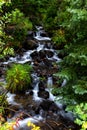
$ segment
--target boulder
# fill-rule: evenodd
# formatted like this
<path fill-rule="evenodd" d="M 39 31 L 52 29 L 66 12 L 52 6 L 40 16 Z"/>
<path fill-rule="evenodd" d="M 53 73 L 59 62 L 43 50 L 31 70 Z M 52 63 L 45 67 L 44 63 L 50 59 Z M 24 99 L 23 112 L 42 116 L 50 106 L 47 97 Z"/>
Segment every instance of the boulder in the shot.
<path fill-rule="evenodd" d="M 31 59 L 35 59 L 35 61 L 38 56 L 38 52 L 36 51 L 34 51 L 34 52 L 29 55 L 33 58 Z"/>
<path fill-rule="evenodd" d="M 54 53 L 53 52 L 49 50 L 46 50 L 44 51 L 47 57 L 49 58 L 53 57 Z"/>
<path fill-rule="evenodd" d="M 54 101 L 47 100 L 43 100 L 40 105 L 40 106 L 44 111 L 48 111 L 53 102 Z"/>
<path fill-rule="evenodd" d="M 50 42 L 46 42 L 45 44 L 45 48 L 50 49 L 51 49 L 51 43 Z"/>
<path fill-rule="evenodd" d="M 27 50 L 29 49 L 30 50 L 36 49 L 38 47 L 38 43 L 37 45 L 36 41 L 32 40 L 33 39 L 29 40 L 30 39 L 26 40 L 23 44 L 23 48 Z"/>
<path fill-rule="evenodd" d="M 49 98 L 49 92 L 47 91 L 39 91 L 38 94 L 38 96 L 45 99 Z"/>
<path fill-rule="evenodd" d="M 43 100 L 43 102 L 41 102 L 40 107 L 45 111 L 50 111 L 54 113 L 54 112 L 58 113 L 56 112 L 60 111 L 60 109 L 53 101 L 47 100 Z"/>
<path fill-rule="evenodd" d="M 40 35 L 40 36 L 45 37 L 47 37 L 47 33 L 43 30 L 41 30 Z"/>
<path fill-rule="evenodd" d="M 41 80 L 39 83 L 39 91 L 44 91 L 45 89 L 45 85 Z"/>
<path fill-rule="evenodd" d="M 39 57 L 42 59 L 46 58 L 46 56 L 45 51 L 41 50 L 40 52 L 39 50 Z"/>

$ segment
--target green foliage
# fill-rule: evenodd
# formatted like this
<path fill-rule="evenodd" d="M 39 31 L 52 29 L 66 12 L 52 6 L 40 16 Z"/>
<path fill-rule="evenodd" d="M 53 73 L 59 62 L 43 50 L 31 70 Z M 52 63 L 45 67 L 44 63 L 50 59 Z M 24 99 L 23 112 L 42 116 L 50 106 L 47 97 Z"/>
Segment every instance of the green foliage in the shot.
<path fill-rule="evenodd" d="M 87 39 L 86 41 L 87 31 L 87 11 L 86 9 L 87 3 L 86 1 L 82 2 L 81 0 L 73 1 L 75 0 L 69 1 L 71 0 L 63 0 L 60 6 L 61 8 L 64 4 L 65 5 L 64 9 L 62 8 L 60 9 L 60 13 L 61 14 L 57 15 L 57 19 L 59 15 L 60 18 L 60 22 L 59 23 L 61 27 L 64 31 L 66 42 L 68 44 L 65 44 L 64 49 L 67 55 L 64 57 L 60 64 L 61 68 L 60 67 L 60 72 L 57 73 L 58 78 L 65 79 L 67 80 L 65 87 L 63 87 L 56 89 L 58 96 L 61 95 L 63 96 L 62 101 L 69 105 L 76 103 L 85 102 L 87 101 L 86 95 L 87 91 L 87 54 L 87 49 L 86 45 Z M 65 13 L 64 11 L 65 9 Z M 66 18 L 64 17 L 66 16 Z M 62 18 L 63 20 L 62 22 Z"/>
<path fill-rule="evenodd" d="M 20 127 L 19 122 L 20 121 L 14 120 L 13 121 L 4 123 L 5 124 L 1 124 L 1 120 L 0 123 L 0 130 L 14 130 L 16 127 L 18 129 Z M 27 125 L 29 128 L 29 130 L 40 130 L 40 128 L 41 127 L 37 126 L 31 122 L 28 122 Z M 3 119 L 3 118 L 4 117 L 0 118 Z M 15 127 L 15 128 L 14 129 L 14 127 Z"/>
<path fill-rule="evenodd" d="M 6 1 L 2 0 L 4 1 L 0 1 L 0 15 L 1 13 L 0 18 L 0 38 L 1 36 L 0 41 L 0 58 L 2 58 L 6 56 L 7 55 L 14 55 L 14 48 L 16 51 L 22 47 L 22 44 L 26 37 L 27 33 L 27 31 L 32 29 L 32 24 L 29 19 L 30 18 L 25 17 L 23 13 L 18 9 L 16 8 L 12 8 L 12 4 L 11 1 Z"/>
<path fill-rule="evenodd" d="M 55 31 L 54 32 L 52 40 L 54 41 L 54 45 L 58 47 L 61 46 L 62 47 L 63 45 L 63 48 L 66 43 L 65 34 L 64 35 L 64 30 L 60 29 Z"/>
<path fill-rule="evenodd" d="M 12 8 L 16 8 L 15 7 L 22 11 L 25 15 L 26 16 L 28 16 L 32 22 L 34 26 L 35 25 L 38 24 L 42 24 L 42 20 L 48 6 L 47 7 L 48 3 L 49 0 L 48 1 L 46 0 L 25 0 L 27 1 L 19 0 L 14 1 L 16 0 L 12 0 Z"/>
<path fill-rule="evenodd" d="M 0 127 L 1 129 L 1 124 L 5 122 L 5 118 L 3 117 L 6 113 L 6 109 L 8 105 L 8 103 L 6 99 L 6 95 L 5 94 L 1 94 L 3 95 L 0 95 Z"/>
<path fill-rule="evenodd" d="M 68 69 L 68 68 L 63 69 L 61 72 L 54 74 L 56 76 L 60 78 L 61 79 L 66 79 L 68 81 L 77 79 L 76 78 L 76 76 L 74 70 L 72 71 L 73 68 L 72 67 Z"/>
<path fill-rule="evenodd" d="M 81 126 L 81 130 L 86 130 L 87 128 L 87 113 L 86 115 L 87 111 L 87 103 L 80 103 L 80 104 L 72 106 L 70 106 L 66 109 L 69 111 L 72 111 L 74 114 L 76 118 L 74 122 L 79 125 Z"/>
<path fill-rule="evenodd" d="M 28 88 L 31 83 L 31 74 L 30 76 L 31 72 L 30 74 L 32 67 L 28 65 L 15 64 L 11 67 L 13 68 L 8 69 L 7 72 L 6 77 L 7 85 L 7 89 L 12 92 L 15 93 L 13 92 L 18 92 L 23 91 L 27 89 L 28 89 Z"/>
<path fill-rule="evenodd" d="M 26 19 L 24 15 L 24 14 L 17 9 L 13 10 L 13 11 L 9 13 L 5 13 L 4 17 L 3 15 L 3 20 L 7 22 L 4 23 L 6 24 L 5 29 L 7 33 L 7 34 L 11 35 L 13 38 L 13 40 L 12 43 L 14 49 L 16 46 L 16 50 L 17 48 L 22 46 L 22 42 L 25 40 L 26 36 L 28 30 L 32 30 L 32 24 L 27 17 Z"/>
<path fill-rule="evenodd" d="M 2 8 L 3 4 L 6 4 L 8 7 L 10 3 L 8 2 L 6 2 L 3 0 L 1 1 L 0 2 L 0 14 L 1 12 L 0 19 L 0 58 L 2 58 L 6 56 L 7 55 L 14 55 L 14 48 L 13 50 L 12 46 L 10 46 L 13 39 L 13 37 L 9 35 L 6 34 L 4 30 L 5 29 L 5 25 L 6 21 L 4 23 L 3 18 L 4 16 Z"/>
<path fill-rule="evenodd" d="M 5 114 L 5 107 L 7 107 L 8 103 L 7 103 L 5 95 L 1 94 L 3 95 L 0 95 L 0 114 L 3 114 L 1 115 Z"/>

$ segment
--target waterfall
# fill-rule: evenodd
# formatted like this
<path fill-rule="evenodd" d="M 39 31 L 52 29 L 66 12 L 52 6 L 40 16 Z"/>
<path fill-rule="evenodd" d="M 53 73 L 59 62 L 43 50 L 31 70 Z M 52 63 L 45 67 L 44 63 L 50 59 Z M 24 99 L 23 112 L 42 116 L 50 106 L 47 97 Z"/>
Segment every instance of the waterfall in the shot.
<path fill-rule="evenodd" d="M 38 82 L 35 86 L 35 88 L 33 90 L 33 99 L 36 101 L 41 101 L 43 100 L 39 97 L 38 96 L 38 90 L 39 92 L 38 87 Z"/>
<path fill-rule="evenodd" d="M 28 90 L 27 91 L 25 95 L 23 95 L 29 97 L 29 99 L 26 99 L 26 97 L 25 98 L 25 100 L 22 98 L 19 102 L 20 96 L 20 94 L 18 100 L 16 103 L 15 98 L 16 94 L 7 93 L 7 100 L 9 104 L 13 106 L 18 105 L 19 107 L 19 108 L 18 112 L 21 112 L 20 111 L 20 105 L 22 109 L 25 112 L 35 111 L 35 107 L 36 107 L 42 103 L 42 102 L 47 100 L 49 102 L 53 102 L 58 108 L 62 109 L 62 104 L 61 104 L 57 101 L 55 101 L 56 95 L 55 97 L 52 93 L 53 83 L 53 77 L 51 75 L 52 75 L 54 71 L 50 74 L 48 71 L 50 70 L 46 70 L 52 62 L 53 64 L 51 65 L 53 69 L 55 69 L 53 65 L 55 63 L 60 61 L 62 59 L 59 59 L 57 54 L 56 50 L 55 50 L 48 46 L 47 48 L 46 44 L 49 43 L 49 45 L 51 45 L 50 38 L 46 36 L 45 37 L 41 36 L 42 32 L 43 32 L 43 28 L 40 26 L 41 27 L 36 27 L 37 29 L 36 36 L 34 36 L 34 40 L 37 41 L 35 40 L 39 41 L 36 43 L 38 44 L 37 48 L 33 49 L 34 50 L 29 50 L 25 52 L 24 52 L 22 56 L 18 55 L 15 57 L 10 57 L 8 61 L 7 62 L 3 62 L 3 64 L 14 63 L 18 63 L 23 64 L 29 62 L 29 65 L 31 62 L 31 64 L 34 68 L 35 69 L 31 76 L 32 76 L 32 88 Z M 35 114 L 29 113 L 33 117 L 24 117 L 26 118 L 20 121 L 19 122 L 20 126 L 19 129 L 15 129 L 18 130 L 20 130 L 21 127 L 23 130 L 25 129 L 27 130 L 25 126 L 29 121 L 38 123 L 36 122 L 40 121 L 45 120 L 46 117 L 42 115 L 47 113 L 47 111 L 46 111 L 39 106 L 40 112 L 39 110 L 38 114 L 34 113 Z M 46 75 L 45 79 L 47 78 L 46 84 L 45 82 L 47 88 L 40 86 L 44 88 L 41 91 L 39 87 L 40 79 L 41 76 L 43 76 L 42 73 L 43 69 L 47 71 L 48 73 Z M 38 96 L 41 96 L 37 93 L 39 92 L 43 94 L 46 90 L 49 96 L 46 98 L 42 98 Z M 46 58 L 42 58 L 43 56 L 40 58 L 41 51 L 44 52 L 45 57 Z M 66 83 L 66 80 L 64 80 L 62 84 L 63 87 Z M 26 101 L 28 102 L 25 104 L 27 107 L 24 106 L 24 101 Z M 16 113 L 15 116 L 16 117 L 20 113 Z M 49 54 L 51 51 L 52 56 L 49 56 Z M 33 56 L 30 54 L 34 54 L 35 55 L 34 59 Z M 34 62 L 37 62 L 36 67 L 34 63 Z M 51 116 L 49 114 L 49 120 Z M 38 104 L 35 106 L 32 105 Z M 54 114 L 55 114 L 55 112 L 51 113 Z M 56 119 L 53 120 L 56 122 Z M 40 69 L 40 67 L 44 67 Z M 46 52 L 48 53 L 45 54 L 45 52 Z M 23 103 L 22 104 L 22 99 L 23 101 Z M 39 60 L 39 61 L 37 60 L 38 58 Z M 43 65 L 41 64 L 42 62 L 43 64 Z M 13 117 L 12 119 L 14 118 L 14 115 Z M 48 79 L 47 77 L 48 75 Z M 31 91 L 31 95 L 30 93 Z M 59 98 L 61 98 L 60 96 Z M 30 106 L 31 108 L 30 110 Z M 47 63 L 49 64 L 46 64 Z M 40 66 L 41 65 L 43 66 Z M 33 101 L 30 101 L 31 100 Z M 32 104 L 29 104 L 30 103 Z M 28 109 L 29 108 L 29 111 Z M 34 108 L 34 111 L 33 109 Z"/>
<path fill-rule="evenodd" d="M 50 88 L 52 88 L 53 84 L 53 80 L 52 77 L 48 77 L 47 83 L 47 87 Z"/>
<path fill-rule="evenodd" d="M 37 27 L 38 32 L 37 30 L 36 35 L 34 38 L 39 41 L 51 41 L 51 38 L 47 37 L 42 37 L 41 35 L 42 31 L 43 31 L 41 26 L 39 27 Z"/>

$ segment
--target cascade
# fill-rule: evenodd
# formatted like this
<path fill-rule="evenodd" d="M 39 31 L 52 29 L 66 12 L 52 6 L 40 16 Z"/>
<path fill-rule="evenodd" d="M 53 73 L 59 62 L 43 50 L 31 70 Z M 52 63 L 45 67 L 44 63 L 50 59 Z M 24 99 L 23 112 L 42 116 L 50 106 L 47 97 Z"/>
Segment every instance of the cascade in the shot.
<path fill-rule="evenodd" d="M 49 114 L 49 110 L 52 111 L 53 115 L 53 118 L 55 121 L 56 122 L 55 116 L 58 117 L 58 114 L 60 114 L 62 110 L 62 104 L 55 102 L 55 97 L 51 92 L 53 84 L 53 80 L 52 76 L 50 76 L 52 72 L 50 71 L 48 75 L 46 72 L 47 79 L 46 84 L 47 87 L 42 90 L 41 89 L 42 95 L 45 91 L 47 93 L 48 91 L 49 95 L 49 98 L 46 99 L 38 96 L 39 88 L 40 79 L 40 75 L 37 70 L 36 72 L 32 73 L 32 77 L 33 81 L 32 86 L 33 86 L 32 95 L 28 95 L 30 94 L 30 90 L 25 93 L 25 96 L 29 96 L 29 99 L 24 98 L 29 101 L 27 101 L 28 106 L 24 105 L 21 100 L 16 102 L 16 98 L 15 100 L 16 95 L 9 92 L 7 95 L 7 99 L 10 105 L 19 106 L 19 108 L 18 112 L 22 111 L 19 109 L 21 108 L 24 112 L 28 112 L 30 111 L 26 109 L 30 109 L 31 112 L 30 113 L 32 116 L 33 117 L 28 117 L 24 119 L 19 121 L 19 128 L 15 128 L 15 130 L 23 130 L 28 129 L 27 127 L 27 123 L 30 121 L 36 123 L 40 121 L 44 121 L 46 118 L 47 117 L 49 119 L 50 116 L 51 118 L 50 114 L 47 116 L 47 110 Z M 47 43 L 48 45 L 51 40 L 49 37 L 45 36 L 46 37 L 41 36 L 42 32 L 43 32 L 43 28 L 40 26 L 41 27 L 36 26 L 37 30 L 35 37 L 34 35 L 34 39 L 38 41 L 38 47 L 36 49 L 30 50 L 27 51 L 22 54 L 24 55 L 20 57 L 18 54 L 16 57 L 10 57 L 8 61 L 2 63 L 6 65 L 10 63 L 18 63 L 23 64 L 28 62 L 32 63 L 30 64 L 35 67 L 34 64 L 34 60 L 32 56 L 31 55 L 36 52 L 39 56 L 39 58 L 41 57 L 40 61 L 39 61 L 41 66 L 42 65 L 41 63 L 43 62 L 43 65 L 47 67 L 47 71 L 48 70 L 52 70 L 48 68 L 50 67 L 48 66 L 52 66 L 52 63 L 58 62 L 62 59 L 59 59 L 57 54 L 55 50 L 51 48 L 47 48 L 46 45 Z M 48 107 L 44 108 L 43 102 L 46 102 L 49 108 L 50 109 L 46 108 Z M 40 53 L 43 51 L 45 51 L 47 54 L 44 53 L 43 55 Z M 66 82 L 65 79 L 62 85 L 63 86 L 64 86 Z M 12 118 L 16 117 L 19 114 L 15 114 Z M 22 100 L 24 100 L 23 97 L 20 97 L 19 95 L 19 99 L 22 98 Z M 34 112 L 33 107 L 35 107 L 36 112 Z M 53 108 L 50 106 L 54 104 Z M 49 56 L 48 53 L 49 52 L 51 53 Z M 65 114 L 63 110 L 63 115 Z M 40 70 L 39 71 L 44 71 L 42 70 L 44 69 Z M 46 63 L 43 61 L 48 61 L 46 62 Z M 60 108 L 60 112 L 58 111 Z M 40 106 L 36 105 L 39 104 Z M 45 116 L 46 114 L 46 117 L 43 116 Z M 44 44 L 43 42 L 44 40 Z M 42 55 L 42 57 L 40 56 Z M 49 63 L 47 62 L 51 62 Z M 47 63 L 49 64 L 45 64 Z M 39 72 L 41 73 L 43 72 Z M 37 107 L 37 111 L 36 109 Z M 35 105 L 37 106 L 34 106 Z M 9 119 L 8 120 L 9 122 Z"/>
<path fill-rule="evenodd" d="M 39 41 L 51 41 L 51 38 L 47 37 L 42 37 L 41 34 L 43 32 L 42 28 L 43 29 L 42 27 L 36 27 L 37 29 L 36 36 L 34 38 Z"/>

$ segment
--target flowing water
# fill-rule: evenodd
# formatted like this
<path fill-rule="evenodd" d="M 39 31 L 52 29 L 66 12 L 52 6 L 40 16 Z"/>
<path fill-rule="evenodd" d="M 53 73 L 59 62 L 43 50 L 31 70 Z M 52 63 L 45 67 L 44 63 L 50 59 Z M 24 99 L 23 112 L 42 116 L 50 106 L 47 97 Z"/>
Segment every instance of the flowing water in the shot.
<path fill-rule="evenodd" d="M 50 45 L 51 39 L 48 37 L 47 36 L 43 37 L 41 35 L 43 28 L 41 27 L 36 27 L 37 29 L 36 36 L 35 34 L 34 39 L 38 41 L 38 46 L 37 48 L 33 50 L 29 50 L 25 52 L 24 52 L 22 56 L 17 55 L 16 57 L 10 57 L 8 61 L 7 62 L 3 62 L 4 65 L 7 65 L 11 63 L 17 63 L 24 64 L 30 62 L 33 67 L 34 65 L 34 60 L 31 55 L 32 54 L 36 52 L 38 53 L 42 51 L 51 52 L 52 54 L 51 56 L 47 55 L 46 56 L 45 58 L 50 62 L 47 69 L 49 73 L 47 74 L 46 72 L 46 78 L 45 83 L 47 87 L 45 87 L 43 91 L 40 92 L 47 94 L 49 93 L 49 96 L 45 98 L 38 96 L 39 91 L 40 76 L 37 71 L 33 73 L 32 74 L 33 83 L 32 84 L 33 89 L 25 92 L 25 96 L 21 95 L 12 94 L 10 93 L 11 92 L 7 93 L 7 99 L 9 103 L 12 107 L 12 108 L 16 108 L 17 112 L 14 113 L 11 117 L 10 119 L 8 116 L 8 121 L 10 121 L 15 118 L 19 116 L 20 112 L 21 113 L 26 115 L 25 118 L 23 114 L 23 120 L 22 118 L 19 122 L 19 126 L 17 129 L 16 127 L 13 129 L 18 130 L 29 130 L 28 126 L 27 128 L 27 123 L 30 121 L 36 123 L 42 122 L 47 119 L 51 119 L 51 116 L 56 123 L 56 121 L 60 114 L 64 116 L 67 116 L 71 118 L 69 114 L 69 116 L 64 112 L 62 108 L 62 104 L 61 104 L 56 101 L 55 102 L 55 97 L 51 92 L 53 85 L 53 80 L 52 73 L 49 67 L 50 66 L 52 66 L 52 63 L 59 62 L 61 59 L 58 58 L 58 54 L 56 52 Z M 44 107 L 43 102 L 46 102 L 46 104 L 54 104 L 53 108 L 49 107 L 49 109 Z M 40 63 L 44 65 L 45 65 L 44 61 L 41 59 Z M 63 87 L 66 83 L 66 82 L 65 79 L 62 85 Z M 45 128 L 45 130 L 50 130 L 47 128 Z M 48 44 L 48 47 L 45 45 Z M 47 114 L 50 113 L 51 111 L 51 114 Z M 37 112 L 36 110 L 37 107 Z M 55 130 L 57 129 L 52 129 Z M 56 105 L 56 109 L 55 107 Z"/>

